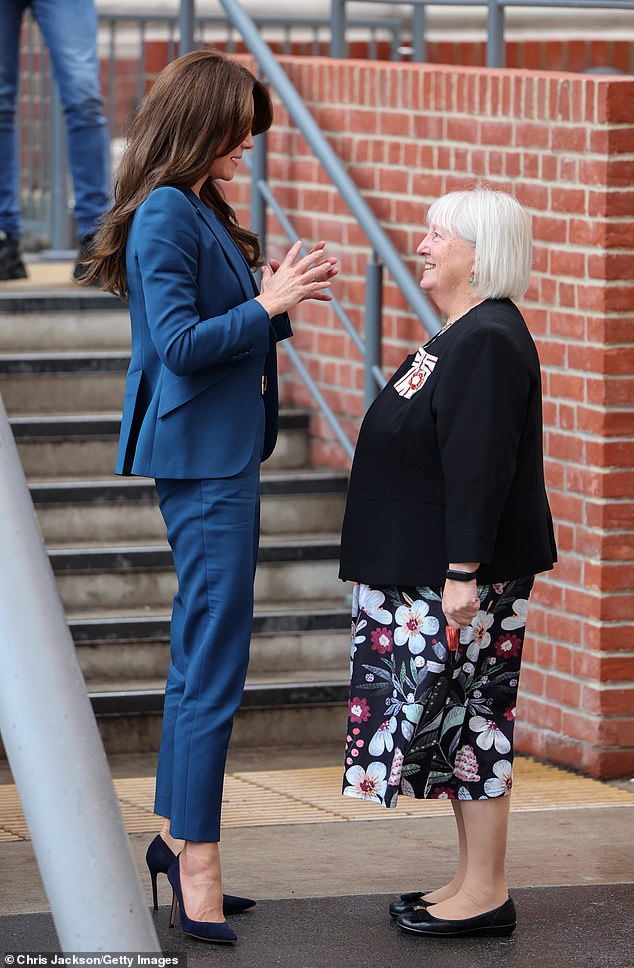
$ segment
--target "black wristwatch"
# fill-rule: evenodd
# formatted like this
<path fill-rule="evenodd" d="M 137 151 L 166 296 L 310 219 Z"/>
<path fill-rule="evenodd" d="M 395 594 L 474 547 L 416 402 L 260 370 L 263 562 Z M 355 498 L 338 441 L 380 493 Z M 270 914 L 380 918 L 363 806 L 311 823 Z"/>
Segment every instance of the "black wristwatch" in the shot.
<path fill-rule="evenodd" d="M 477 575 L 477 571 L 473 572 L 469 572 L 451 569 L 448 569 L 446 573 L 446 579 L 465 582 L 475 580 Z"/>

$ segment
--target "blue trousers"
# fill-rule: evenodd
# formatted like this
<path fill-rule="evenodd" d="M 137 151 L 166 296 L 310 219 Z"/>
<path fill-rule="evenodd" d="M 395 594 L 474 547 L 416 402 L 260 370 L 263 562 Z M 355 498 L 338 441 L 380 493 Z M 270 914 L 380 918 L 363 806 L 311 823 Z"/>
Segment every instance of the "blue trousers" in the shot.
<path fill-rule="evenodd" d="M 38 24 L 50 53 L 54 77 L 58 85 L 67 129 L 69 163 L 72 175 L 75 199 L 74 212 L 79 237 L 93 232 L 99 219 L 110 205 L 109 176 L 109 139 L 100 89 L 97 50 L 97 18 L 93 0 L 0 0 L 0 228 L 13 236 L 20 236 L 20 219 L 18 177 L 18 150 L 15 116 L 20 50 L 19 38 L 23 13 L 27 7 Z"/>
<path fill-rule="evenodd" d="M 220 838 L 221 803 L 226 756 L 234 715 L 241 701 L 247 669 L 253 612 L 253 590 L 259 535 L 259 476 L 260 463 L 259 450 L 244 471 L 229 479 L 179 480 L 156 480 L 156 486 L 178 577 L 178 590 L 174 600 L 171 627 L 171 658 L 166 687 L 164 717 L 156 780 L 155 813 L 170 819 L 170 832 L 175 838 L 216 843 Z"/>

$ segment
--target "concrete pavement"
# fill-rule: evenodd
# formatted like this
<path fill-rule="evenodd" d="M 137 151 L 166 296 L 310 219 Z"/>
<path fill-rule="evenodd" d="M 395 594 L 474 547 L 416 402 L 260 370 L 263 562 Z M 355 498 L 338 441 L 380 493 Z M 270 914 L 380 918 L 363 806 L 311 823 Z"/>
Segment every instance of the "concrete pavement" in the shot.
<path fill-rule="evenodd" d="M 240 941 L 234 950 L 205 946 L 167 927 L 170 896 L 166 878 L 159 877 L 160 912 L 154 917 L 164 951 L 186 952 L 190 966 L 231 961 L 233 968 L 334 968 L 342 963 L 379 968 L 417 968 L 433 954 L 433 964 L 478 968 L 505 962 L 517 968 L 634 968 L 631 925 L 634 896 L 634 783 L 598 784 L 558 770 L 561 783 L 579 781 L 585 792 L 563 806 L 513 811 L 508 864 L 510 887 L 518 905 L 519 925 L 512 939 L 466 939 L 442 943 L 404 937 L 385 914 L 390 897 L 406 890 L 433 889 L 450 877 L 456 851 L 452 816 L 403 817 L 370 804 L 359 804 L 369 818 L 339 822 L 250 824 L 248 820 L 223 832 L 222 847 L 225 890 L 254 896 L 261 902 L 254 911 L 231 919 Z M 4 950 L 54 951 L 56 939 L 30 841 L 0 842 L 0 948 Z M 293 777 L 297 777 L 297 799 L 302 799 L 301 778 L 307 767 L 339 770 L 340 748 L 236 751 L 230 757 L 229 774 L 277 776 L 284 769 L 284 783 L 293 797 Z M 112 772 L 115 779 L 152 776 L 153 756 L 111 757 Z M 152 895 L 143 857 L 152 832 L 130 833 L 130 842 L 149 904 Z M 619 791 L 620 800 L 612 805 L 584 805 L 590 789 L 596 793 Z M 6 766 L 0 770 L 0 795 L 12 780 Z M 259 811 L 267 810 L 267 792 L 263 791 Z"/>

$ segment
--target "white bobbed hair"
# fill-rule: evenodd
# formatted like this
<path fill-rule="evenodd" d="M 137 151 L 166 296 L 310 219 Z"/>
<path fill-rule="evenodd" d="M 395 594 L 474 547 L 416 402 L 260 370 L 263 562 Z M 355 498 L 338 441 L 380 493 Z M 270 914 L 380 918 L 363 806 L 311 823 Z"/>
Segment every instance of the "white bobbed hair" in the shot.
<path fill-rule="evenodd" d="M 451 236 L 461 238 L 475 246 L 474 272 L 474 289 L 485 298 L 517 298 L 523 295 L 529 284 L 532 256 L 531 226 L 530 217 L 514 197 L 506 193 L 485 188 L 477 188 L 472 190 L 451 192 L 441 197 L 430 206 L 427 218 L 428 225 L 443 229 Z"/>

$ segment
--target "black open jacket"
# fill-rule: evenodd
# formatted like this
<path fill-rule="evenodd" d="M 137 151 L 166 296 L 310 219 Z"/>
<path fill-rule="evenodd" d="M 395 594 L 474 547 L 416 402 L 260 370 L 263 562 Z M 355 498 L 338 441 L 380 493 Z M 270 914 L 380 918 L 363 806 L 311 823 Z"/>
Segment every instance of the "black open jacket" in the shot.
<path fill-rule="evenodd" d="M 551 569 L 557 556 L 543 473 L 541 383 L 538 354 L 522 315 L 511 300 L 484 300 L 428 345 L 427 352 L 437 359 L 423 386 L 407 400 L 393 388 L 409 370 L 415 357 L 410 354 L 367 412 L 361 428 L 353 463 L 342 536 L 340 578 L 374 585 L 441 586 L 449 562 L 481 561 L 477 579 L 484 583 L 507 580 Z"/>

